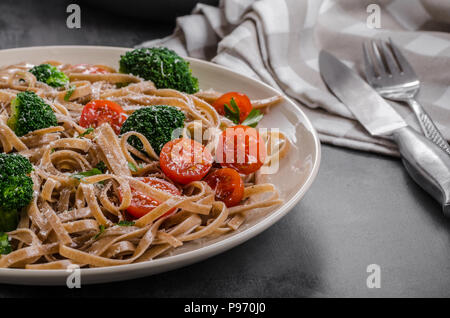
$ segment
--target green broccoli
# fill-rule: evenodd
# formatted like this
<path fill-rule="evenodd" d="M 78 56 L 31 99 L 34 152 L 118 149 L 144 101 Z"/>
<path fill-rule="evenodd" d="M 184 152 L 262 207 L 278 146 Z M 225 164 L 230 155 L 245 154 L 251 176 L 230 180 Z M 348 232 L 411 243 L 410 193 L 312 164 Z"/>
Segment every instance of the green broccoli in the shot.
<path fill-rule="evenodd" d="M 0 232 L 0 254 L 9 254 L 12 250 L 11 244 L 10 244 L 8 236 L 6 233 Z"/>
<path fill-rule="evenodd" d="M 17 94 L 16 98 L 11 101 L 11 115 L 7 122 L 8 126 L 20 137 L 32 131 L 58 125 L 57 119 L 51 107 L 45 103 L 43 99 L 33 92 L 29 91 L 25 91 Z"/>
<path fill-rule="evenodd" d="M 69 83 L 69 79 L 66 74 L 60 71 L 55 67 L 49 64 L 40 64 L 42 65 L 35 66 L 29 70 L 36 78 L 39 81 L 48 84 L 48 85 L 56 88 L 64 86 Z"/>
<path fill-rule="evenodd" d="M 157 154 L 159 154 L 163 146 L 172 139 L 172 134 L 175 129 L 181 128 L 184 126 L 185 114 L 173 106 L 159 105 L 156 106 L 150 106 L 136 110 L 124 123 L 121 129 L 121 134 L 131 131 L 139 132 L 145 136 Z M 128 140 L 131 145 L 142 152 L 143 148 L 142 142 L 135 136 L 131 136 Z"/>
<path fill-rule="evenodd" d="M 18 209 L 15 209 L 7 210 L 0 207 L 0 231 L 3 231 L 7 232 L 12 231 L 16 229 L 19 221 L 20 214 Z"/>
<path fill-rule="evenodd" d="M 188 62 L 186 61 L 173 51 L 169 49 L 160 47 L 162 48 L 143 48 L 132 50 L 121 56 L 120 63 L 120 67 L 119 71 L 123 73 L 130 73 L 140 77 L 146 80 L 151 80 L 157 88 L 171 88 L 191 94 L 195 93 L 199 90 L 198 83 L 198 79 L 192 76 L 191 70 Z"/>
<path fill-rule="evenodd" d="M 32 165 L 28 159 L 18 154 L 8 154 L 0 153 L 0 177 L 12 176 L 16 176 L 26 174 L 30 174 L 33 169 Z"/>
<path fill-rule="evenodd" d="M 8 176 L 0 178 L 0 208 L 3 208 L 3 210 L 20 209 L 28 205 L 32 198 L 33 194 L 33 182 L 30 176 L 24 175 L 19 175 L 17 176 Z"/>
<path fill-rule="evenodd" d="M 0 232 L 5 232 L 13 230 L 16 228 L 18 223 L 21 209 L 29 204 L 33 196 L 33 180 L 27 175 L 32 171 L 33 167 L 26 157 L 16 154 L 5 154 L 1 153 L 0 156 Z M 0 249 L 2 248 L 1 241 L 0 243 Z"/>
<path fill-rule="evenodd" d="M 17 176 L 4 176 L 0 178 L 0 231 L 13 231 L 17 226 L 21 209 L 29 204 L 33 196 L 33 181 L 28 175 L 19 175 Z"/>

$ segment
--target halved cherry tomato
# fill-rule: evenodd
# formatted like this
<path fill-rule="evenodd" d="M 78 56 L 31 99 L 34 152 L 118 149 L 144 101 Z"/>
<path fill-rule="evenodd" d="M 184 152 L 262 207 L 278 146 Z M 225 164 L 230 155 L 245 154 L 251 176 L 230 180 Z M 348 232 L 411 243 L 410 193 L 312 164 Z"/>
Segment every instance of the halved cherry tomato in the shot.
<path fill-rule="evenodd" d="M 213 104 L 213 106 L 220 115 L 224 116 L 225 112 L 224 105 L 227 104 L 230 109 L 233 110 L 230 104 L 232 98 L 233 98 L 240 111 L 240 122 L 244 121 L 250 113 L 252 109 L 252 106 L 250 100 L 247 95 L 241 93 L 235 92 L 228 92 L 223 95 L 216 100 Z"/>
<path fill-rule="evenodd" d="M 127 209 L 128 214 L 134 218 L 137 219 L 145 215 L 161 204 L 162 203 L 154 199 L 131 187 L 132 195 L 131 203 Z M 142 177 L 138 178 L 135 178 L 159 190 L 167 192 L 174 195 L 181 195 L 181 193 L 177 187 L 170 183 L 162 179 L 151 177 Z M 169 215 L 177 209 L 174 208 L 164 214 L 163 216 Z M 122 196 L 119 190 L 119 199 L 122 200 Z"/>
<path fill-rule="evenodd" d="M 243 174 L 247 175 L 256 171 L 263 165 L 266 157 L 266 150 L 264 142 L 257 130 L 247 126 L 240 125 L 228 128 L 221 133 L 216 151 L 216 161 L 224 167 L 232 168 Z"/>
<path fill-rule="evenodd" d="M 191 182 L 201 180 L 208 172 L 212 165 L 213 158 L 210 152 L 201 144 L 191 139 L 184 138 L 180 138 L 167 142 L 162 149 L 160 155 L 160 165 L 162 170 L 171 180 L 181 184 L 187 184 Z"/>
<path fill-rule="evenodd" d="M 72 66 L 71 66 L 69 70 L 72 73 L 93 74 L 105 74 L 110 73 L 109 71 L 104 68 L 95 65 L 87 64 L 77 64 Z"/>
<path fill-rule="evenodd" d="M 119 135 L 121 127 L 127 118 L 126 114 L 122 107 L 116 103 L 108 100 L 94 100 L 85 105 L 82 111 L 80 120 L 79 125 L 86 128 L 91 127 L 95 128 L 104 123 L 109 123 L 115 132 Z"/>
<path fill-rule="evenodd" d="M 241 177 L 236 170 L 229 168 L 222 168 L 217 170 L 216 170 L 207 176 L 205 180 L 208 184 L 215 192 L 216 199 L 224 202 L 227 207 L 237 206 L 242 200 L 244 193 L 244 185 L 243 181 Z"/>

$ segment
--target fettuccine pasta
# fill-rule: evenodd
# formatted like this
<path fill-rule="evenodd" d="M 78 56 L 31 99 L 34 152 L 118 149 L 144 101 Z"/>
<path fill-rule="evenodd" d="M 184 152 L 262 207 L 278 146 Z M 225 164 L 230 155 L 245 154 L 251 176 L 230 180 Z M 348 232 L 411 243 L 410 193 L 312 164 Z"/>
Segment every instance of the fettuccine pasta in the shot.
<path fill-rule="evenodd" d="M 102 65 L 91 66 L 103 71 L 90 73 L 82 67 L 51 61 L 46 61 L 65 73 L 71 82 L 63 88 L 55 88 L 37 80 L 28 70 L 34 65 L 23 63 L 0 68 L 0 146 L 3 153 L 17 153 L 29 159 L 33 166 L 31 174 L 34 187 L 33 199 L 22 211 L 17 229 L 7 233 L 13 246 L 13 251 L 0 257 L 0 267 L 35 269 L 63 269 L 73 264 L 83 267 L 113 266 L 147 261 L 163 256 L 188 242 L 210 237 L 222 236 L 237 230 L 244 224 L 249 213 L 261 208 L 276 206 L 282 201 L 274 184 L 261 183 L 262 178 L 259 172 L 242 175 L 244 190 L 239 204 L 229 207 L 217 197 L 215 191 L 204 179 L 182 184 L 173 181 L 160 167 L 160 154 L 141 133 L 133 131 L 118 134 L 109 123 L 101 123 L 92 130 L 80 125 L 81 113 L 86 104 L 95 100 L 107 100 L 121 105 L 127 117 L 140 109 L 156 105 L 170 105 L 184 113 L 186 119 L 181 134 L 187 136 L 197 129 L 214 131 L 210 139 L 202 141 L 213 155 L 216 149 L 213 136 L 221 133 L 224 129 L 235 125 L 230 119 L 219 114 L 212 105 L 222 94 L 211 90 L 190 94 L 171 89 L 157 89 L 153 83 L 132 75 L 119 73 L 110 67 Z M 17 136 L 7 122 L 11 114 L 11 102 L 17 94 L 25 91 L 35 92 L 51 107 L 56 116 L 58 125 L 33 131 L 23 136 Z M 266 145 L 276 142 L 276 151 L 267 150 L 266 165 L 284 156 L 288 150 L 289 142 L 284 134 L 265 132 L 260 134 Z M 131 218 L 127 213 L 136 190 L 159 203 L 149 212 L 138 218 Z M 168 192 L 142 181 L 141 177 L 156 178 L 171 184 L 173 191 Z M 281 96 L 251 101 L 255 108 L 262 109 L 279 101 Z M 100 173 L 79 176 L 80 172 L 93 171 L 100 163 L 106 167 Z M 130 145 L 131 138 L 138 139 L 142 145 L 141 151 Z"/>

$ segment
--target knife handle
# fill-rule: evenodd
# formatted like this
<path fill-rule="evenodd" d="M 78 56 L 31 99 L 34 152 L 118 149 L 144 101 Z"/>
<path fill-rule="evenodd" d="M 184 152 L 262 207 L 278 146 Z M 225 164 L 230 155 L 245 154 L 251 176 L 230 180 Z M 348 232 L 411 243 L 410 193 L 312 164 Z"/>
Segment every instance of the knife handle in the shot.
<path fill-rule="evenodd" d="M 399 148 L 405 167 L 410 175 L 418 184 L 438 201 L 442 204 L 444 214 L 450 218 L 450 156 L 435 144 L 409 127 L 405 127 L 394 131 L 393 136 Z"/>

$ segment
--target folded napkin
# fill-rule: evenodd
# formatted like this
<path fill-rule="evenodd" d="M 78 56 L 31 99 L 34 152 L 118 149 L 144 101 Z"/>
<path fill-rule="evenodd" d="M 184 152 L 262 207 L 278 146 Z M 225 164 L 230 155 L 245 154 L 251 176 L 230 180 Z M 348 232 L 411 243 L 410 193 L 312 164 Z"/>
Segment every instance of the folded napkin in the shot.
<path fill-rule="evenodd" d="M 450 139 L 450 2 L 446 0 L 229 0 L 222 0 L 218 8 L 199 3 L 190 15 L 177 18 L 177 26 L 172 36 L 143 43 L 138 47 L 167 46 L 182 55 L 209 60 L 265 82 L 292 98 L 311 120 L 323 142 L 339 146 L 397 156 L 397 147 L 387 138 L 372 138 L 354 118 L 348 109 L 326 90 L 318 70 L 318 54 L 321 48 L 330 51 L 362 74 L 362 43 L 369 38 L 391 38 L 403 51 L 423 83 L 419 99 L 446 138 Z M 410 125 L 420 130 L 412 111 L 407 106 L 391 103 Z M 370 28 L 366 22 L 371 19 L 379 7 L 381 28 Z"/>

